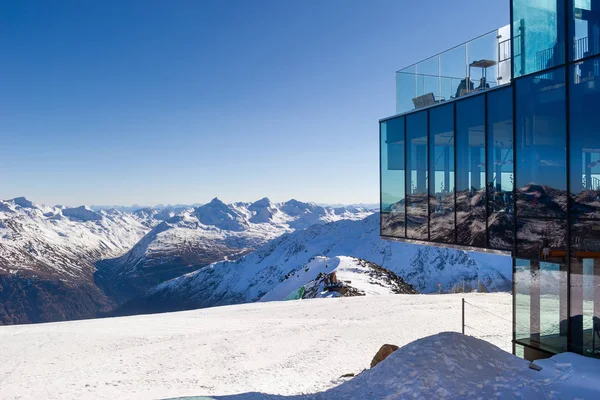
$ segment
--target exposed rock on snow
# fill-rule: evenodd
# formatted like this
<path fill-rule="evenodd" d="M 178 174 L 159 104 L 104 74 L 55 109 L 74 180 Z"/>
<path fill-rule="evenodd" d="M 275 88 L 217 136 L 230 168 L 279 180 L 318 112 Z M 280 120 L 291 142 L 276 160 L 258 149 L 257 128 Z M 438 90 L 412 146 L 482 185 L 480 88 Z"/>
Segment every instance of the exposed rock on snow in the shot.
<path fill-rule="evenodd" d="M 371 368 L 375 367 L 378 364 L 384 360 L 390 355 L 394 352 L 399 349 L 399 347 L 395 345 L 388 344 L 384 344 L 379 350 L 371 362 L 370 367 Z"/>

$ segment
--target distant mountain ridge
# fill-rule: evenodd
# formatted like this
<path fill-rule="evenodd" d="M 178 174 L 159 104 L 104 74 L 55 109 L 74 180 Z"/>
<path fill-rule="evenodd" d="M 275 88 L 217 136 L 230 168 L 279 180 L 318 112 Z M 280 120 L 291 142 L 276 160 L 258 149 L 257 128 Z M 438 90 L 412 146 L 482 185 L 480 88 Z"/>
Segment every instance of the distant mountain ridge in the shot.
<path fill-rule="evenodd" d="M 238 257 L 280 235 L 318 223 L 325 223 L 346 218 L 360 219 L 371 213 L 367 210 L 351 209 L 333 209 L 293 200 L 283 203 L 272 203 L 265 198 L 253 203 L 236 203 L 227 205 L 217 199 L 199 207 L 171 208 L 143 208 L 128 212 L 111 209 L 94 209 L 85 206 L 75 207 L 37 205 L 22 196 L 15 199 L 0 201 L 0 323 L 19 323 L 94 317 L 98 311 L 105 311 L 163 281 L 194 270 L 218 260 Z"/>

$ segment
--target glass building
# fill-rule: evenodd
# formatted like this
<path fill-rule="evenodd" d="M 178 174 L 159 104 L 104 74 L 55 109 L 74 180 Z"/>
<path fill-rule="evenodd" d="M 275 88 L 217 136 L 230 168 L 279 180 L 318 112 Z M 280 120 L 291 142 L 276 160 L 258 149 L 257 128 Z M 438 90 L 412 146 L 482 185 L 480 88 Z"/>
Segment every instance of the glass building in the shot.
<path fill-rule="evenodd" d="M 513 347 L 530 360 L 567 351 L 600 358 L 600 0 L 511 0 L 511 24 L 396 72 L 397 115 L 380 120 L 381 237 L 386 239 L 510 254 L 513 259 Z"/>

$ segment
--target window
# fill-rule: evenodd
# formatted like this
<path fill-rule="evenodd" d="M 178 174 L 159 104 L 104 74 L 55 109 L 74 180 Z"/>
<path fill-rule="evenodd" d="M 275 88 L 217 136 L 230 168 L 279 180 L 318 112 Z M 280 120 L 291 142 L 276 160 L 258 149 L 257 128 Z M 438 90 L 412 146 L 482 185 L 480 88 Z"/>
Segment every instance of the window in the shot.
<path fill-rule="evenodd" d="M 477 96 L 472 98 L 461 101 L 456 104 L 456 147 L 457 161 L 456 165 L 457 175 L 456 200 L 457 220 L 457 244 L 476 247 L 486 247 L 487 243 L 486 232 L 486 205 L 485 146 L 485 96 Z"/>
<path fill-rule="evenodd" d="M 381 145 L 381 233 L 384 236 L 405 237 L 405 141 L 404 118 L 397 118 L 380 123 Z"/>
<path fill-rule="evenodd" d="M 515 318 L 516 338 L 518 342 L 542 348 L 548 351 L 556 352 L 567 351 L 567 306 L 566 265 L 542 261 L 531 261 L 517 258 L 515 270 Z"/>
<path fill-rule="evenodd" d="M 600 224 L 596 221 L 574 221 L 571 230 L 571 270 L 570 289 L 571 303 L 569 328 L 571 332 L 571 341 L 569 350 L 592 356 L 600 356 L 600 307 Z"/>
<path fill-rule="evenodd" d="M 570 76 L 571 81 L 570 94 L 570 182 L 571 210 L 573 218 L 600 218 L 600 112 L 600 59 L 596 58 L 581 62 L 571 67 Z"/>
<path fill-rule="evenodd" d="M 564 6 L 564 1 L 550 0 L 513 0 L 513 15 L 514 77 L 519 77 L 565 64 L 565 48 L 564 39 L 565 35 L 564 18 L 565 13 Z"/>
<path fill-rule="evenodd" d="M 569 0 L 570 19 L 569 30 L 569 36 L 573 41 L 569 47 L 569 60 L 578 60 L 582 58 L 600 54 L 600 0 Z"/>
<path fill-rule="evenodd" d="M 511 250 L 513 245 L 514 227 L 513 193 L 514 183 L 513 124 L 513 111 L 512 88 L 489 92 L 487 105 L 488 163 L 487 169 L 489 246 L 494 249 Z"/>
<path fill-rule="evenodd" d="M 429 190 L 430 194 L 430 240 L 445 243 L 454 243 L 455 237 L 454 189 L 454 108 L 451 104 L 431 109 L 429 114 L 430 178 Z"/>
<path fill-rule="evenodd" d="M 407 210 L 407 238 L 419 240 L 429 240 L 428 223 L 428 122 L 427 111 L 406 115 L 406 134 L 407 144 L 406 163 L 408 169 L 407 178 L 406 196 Z"/>
<path fill-rule="evenodd" d="M 516 82 L 516 139 L 517 217 L 525 217 L 566 218 L 566 108 L 564 67 L 547 73 L 521 79 Z"/>

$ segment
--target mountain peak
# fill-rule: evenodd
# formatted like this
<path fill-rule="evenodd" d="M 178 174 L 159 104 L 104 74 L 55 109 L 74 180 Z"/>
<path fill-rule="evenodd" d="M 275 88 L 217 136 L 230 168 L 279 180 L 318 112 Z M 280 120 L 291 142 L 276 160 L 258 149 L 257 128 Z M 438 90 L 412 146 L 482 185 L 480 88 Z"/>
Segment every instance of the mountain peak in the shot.
<path fill-rule="evenodd" d="M 250 209 L 257 208 L 266 208 L 271 206 L 271 202 L 269 198 L 267 197 L 265 197 L 252 203 L 249 207 Z"/>
<path fill-rule="evenodd" d="M 62 214 L 72 220 L 84 221 L 99 221 L 103 218 L 101 214 L 97 213 L 86 206 L 81 206 L 74 208 L 65 208 L 62 210 Z"/>
<path fill-rule="evenodd" d="M 9 201 L 14 203 L 14 204 L 19 206 L 23 208 L 36 208 L 36 206 L 30 201 L 24 197 L 17 197 L 10 200 Z"/>

